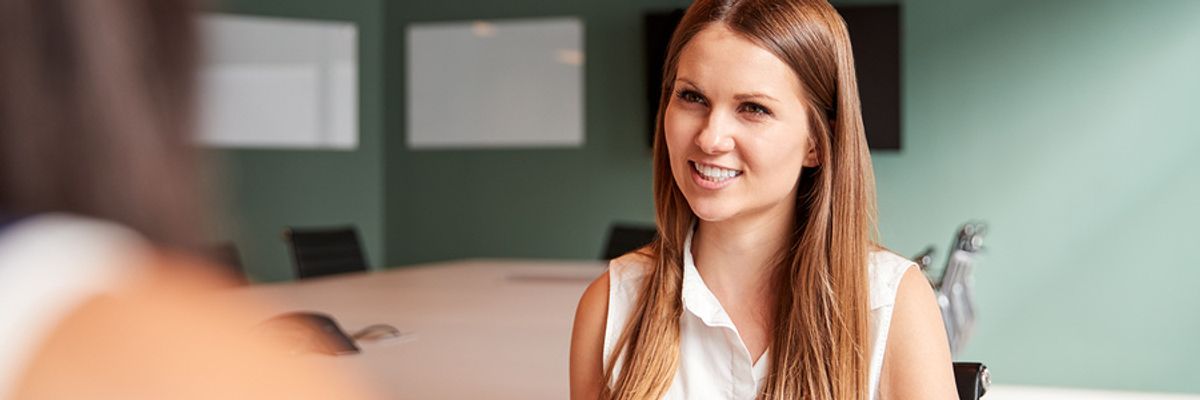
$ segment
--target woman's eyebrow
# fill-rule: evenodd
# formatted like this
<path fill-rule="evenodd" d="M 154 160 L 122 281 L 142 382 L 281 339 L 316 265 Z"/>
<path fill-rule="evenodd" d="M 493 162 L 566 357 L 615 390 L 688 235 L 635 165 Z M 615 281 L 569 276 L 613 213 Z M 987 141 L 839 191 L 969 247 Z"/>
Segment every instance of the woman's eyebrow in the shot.
<path fill-rule="evenodd" d="M 699 85 L 696 84 L 690 80 L 686 78 L 677 78 L 676 81 L 684 83 L 690 86 L 695 88 L 699 88 Z"/>
<path fill-rule="evenodd" d="M 757 99 L 765 99 L 770 100 L 776 102 L 780 102 L 779 100 L 766 94 L 754 92 L 754 93 L 739 94 L 734 96 L 734 99 L 741 101 Z"/>
<path fill-rule="evenodd" d="M 751 92 L 749 93 L 739 94 L 734 96 L 734 99 L 738 101 L 742 101 L 758 99 L 764 99 L 776 102 L 782 102 L 776 98 L 761 92 Z M 689 79 L 681 77 L 677 77 L 676 82 L 685 84 L 699 90 L 699 86 Z"/>

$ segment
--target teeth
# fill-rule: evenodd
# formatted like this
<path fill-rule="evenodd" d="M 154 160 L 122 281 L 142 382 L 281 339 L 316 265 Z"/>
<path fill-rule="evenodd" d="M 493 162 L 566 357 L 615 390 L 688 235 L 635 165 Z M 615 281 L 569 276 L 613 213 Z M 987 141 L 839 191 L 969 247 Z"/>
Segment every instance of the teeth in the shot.
<path fill-rule="evenodd" d="M 704 179 L 715 182 L 721 182 L 740 175 L 741 171 L 727 169 L 706 165 L 702 165 L 697 163 L 693 163 L 693 166 L 697 172 L 699 172 Z"/>

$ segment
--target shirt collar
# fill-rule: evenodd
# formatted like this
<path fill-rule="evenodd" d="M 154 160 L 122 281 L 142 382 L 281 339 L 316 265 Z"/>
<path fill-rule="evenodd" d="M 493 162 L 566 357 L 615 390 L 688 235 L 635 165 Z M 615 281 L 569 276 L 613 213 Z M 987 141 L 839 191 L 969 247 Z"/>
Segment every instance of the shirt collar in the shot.
<path fill-rule="evenodd" d="M 731 319 L 715 296 L 703 281 L 695 265 L 691 249 L 692 241 L 695 225 L 689 231 L 684 243 L 683 262 L 682 300 L 685 309 L 702 320 L 707 325 L 717 327 L 726 327 L 735 329 Z"/>

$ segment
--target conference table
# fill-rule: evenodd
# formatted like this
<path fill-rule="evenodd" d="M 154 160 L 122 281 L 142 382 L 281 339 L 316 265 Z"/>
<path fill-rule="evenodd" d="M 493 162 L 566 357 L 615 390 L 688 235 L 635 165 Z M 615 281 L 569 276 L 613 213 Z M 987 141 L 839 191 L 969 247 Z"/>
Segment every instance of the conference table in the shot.
<path fill-rule="evenodd" d="M 267 305 L 263 319 L 288 311 L 316 311 L 331 315 L 347 333 L 381 322 L 398 328 L 403 336 L 378 342 L 359 343 L 361 353 L 345 356 L 309 355 L 357 372 L 391 399 L 566 399 L 569 389 L 568 363 L 571 326 L 579 297 L 588 284 L 605 271 L 606 263 L 595 261 L 468 260 L 403 267 L 275 284 L 260 284 L 232 290 L 225 300 L 239 301 L 246 297 Z"/>
<path fill-rule="evenodd" d="M 243 287 L 220 294 L 227 301 L 253 301 L 264 305 L 262 319 L 289 311 L 315 311 L 332 315 L 347 333 L 381 322 L 398 328 L 403 334 L 396 338 L 359 343 L 361 353 L 347 356 L 303 355 L 313 361 L 333 364 L 360 376 L 389 399 L 567 399 L 569 392 L 568 369 L 570 334 L 577 300 L 590 282 L 604 272 L 607 264 L 597 261 L 569 261 L 477 259 L 426 264 L 296 281 Z M 1117 392 L 1001 385 L 993 385 L 985 400 L 1097 399 L 1194 400 L 1200 396 Z M 993 371 L 993 379 L 1002 382 L 1004 371 Z"/>

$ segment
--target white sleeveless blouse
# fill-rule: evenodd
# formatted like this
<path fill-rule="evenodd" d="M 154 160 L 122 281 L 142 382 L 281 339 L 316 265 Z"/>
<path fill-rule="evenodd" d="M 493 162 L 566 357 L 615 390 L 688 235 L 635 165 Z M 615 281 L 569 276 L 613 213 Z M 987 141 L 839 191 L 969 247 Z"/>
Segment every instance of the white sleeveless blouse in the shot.
<path fill-rule="evenodd" d="M 753 362 L 730 317 L 699 275 L 691 254 L 691 234 L 685 241 L 682 299 L 684 310 L 680 323 L 681 331 L 679 365 L 665 399 L 754 399 L 769 368 L 768 349 L 759 360 Z M 869 394 L 871 399 L 878 399 L 878 385 L 896 293 L 903 274 L 916 263 L 890 252 L 877 250 L 869 255 L 869 301 L 870 309 L 869 332 Z M 650 268 L 653 260 L 642 254 L 630 253 L 611 261 L 608 271 L 610 282 L 603 358 L 606 368 L 637 301 L 643 278 Z M 617 358 L 612 381 L 607 383 L 612 388 L 624 362 L 624 353 Z"/>
<path fill-rule="evenodd" d="M 136 276 L 145 262 L 139 255 L 148 253 L 149 244 L 138 234 L 126 228 L 108 222 L 63 214 L 48 214 L 28 218 L 6 228 L 0 235 L 0 325 L 7 328 L 0 331 L 0 400 L 9 398 L 21 375 L 40 347 L 43 339 L 56 328 L 63 318 L 94 296 L 108 292 Z"/>

